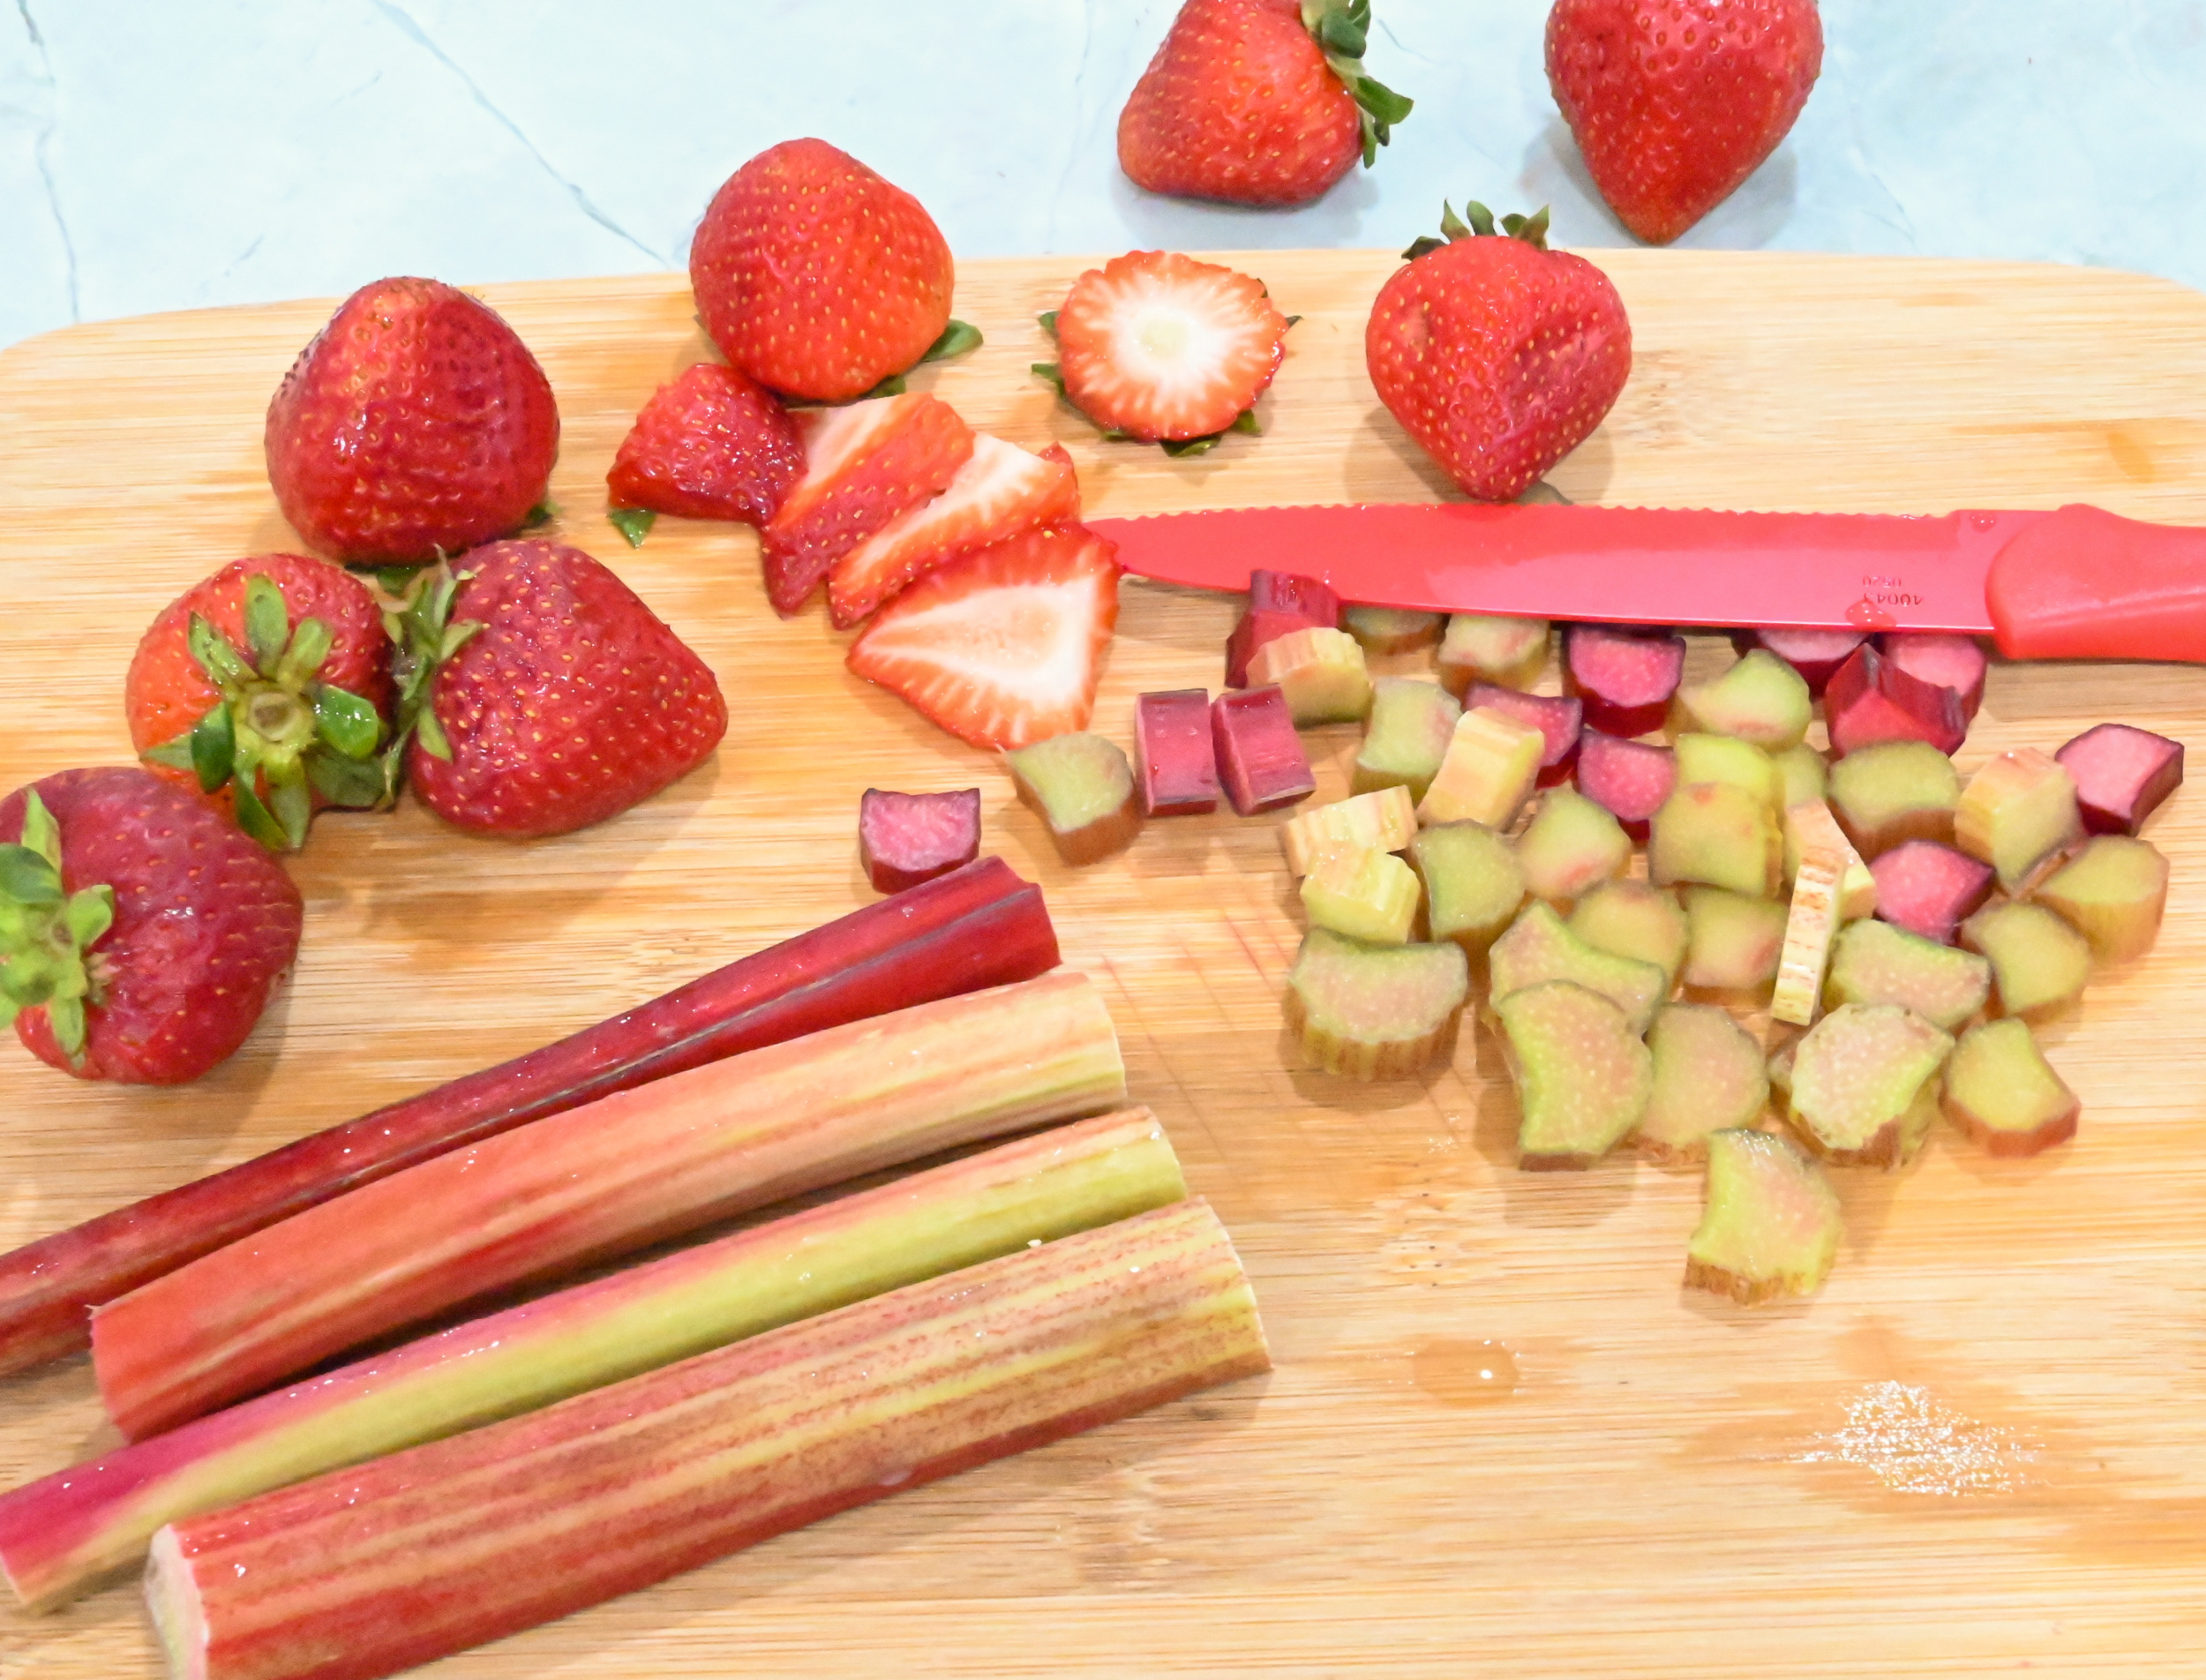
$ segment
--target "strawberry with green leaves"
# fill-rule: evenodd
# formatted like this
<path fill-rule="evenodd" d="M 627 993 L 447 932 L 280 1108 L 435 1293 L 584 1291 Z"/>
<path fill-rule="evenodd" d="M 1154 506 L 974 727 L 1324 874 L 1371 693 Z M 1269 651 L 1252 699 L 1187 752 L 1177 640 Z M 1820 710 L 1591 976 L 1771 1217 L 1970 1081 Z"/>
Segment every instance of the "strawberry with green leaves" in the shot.
<path fill-rule="evenodd" d="M 194 786 L 236 815 L 240 826 L 273 850 L 295 849 L 304 843 L 311 813 L 319 805 L 366 808 L 386 801 L 392 791 L 376 753 L 384 741 L 390 696 L 390 648 L 374 596 L 356 576 L 328 562 L 298 555 L 270 554 L 235 561 L 191 589 L 163 611 L 140 640 L 125 678 L 125 702 L 134 746 L 149 769 L 181 785 Z"/>
<path fill-rule="evenodd" d="M 1504 217 L 1499 230 L 1486 207 L 1473 203 L 1461 221 L 1444 205 L 1443 238 L 1421 238 L 1404 253 L 1411 259 L 1382 287 L 1366 325 L 1367 369 L 1381 401 L 1413 439 L 1472 497 L 1489 501 L 1512 501 L 1598 427 L 1624 386 L 1631 370 L 1631 329 L 1621 300 L 1607 276 L 1582 258 L 1546 248 L 1547 213 Z"/>
<path fill-rule="evenodd" d="M 235 1052 L 259 1018 L 274 984 L 296 958 L 304 914 L 299 891 L 266 851 L 192 794 L 135 767 L 64 771 L 0 799 L 0 1017 L 40 1059 L 83 1078 L 168 1085 L 198 1077 Z"/>
<path fill-rule="evenodd" d="M 1297 206 L 1320 197 L 1361 159 L 1368 169 L 1413 104 L 1363 72 L 1362 61 L 1370 25 L 1370 0 L 1187 0 L 1122 110 L 1116 134 L 1120 162 L 1128 177 L 1153 192 L 1263 206 Z"/>

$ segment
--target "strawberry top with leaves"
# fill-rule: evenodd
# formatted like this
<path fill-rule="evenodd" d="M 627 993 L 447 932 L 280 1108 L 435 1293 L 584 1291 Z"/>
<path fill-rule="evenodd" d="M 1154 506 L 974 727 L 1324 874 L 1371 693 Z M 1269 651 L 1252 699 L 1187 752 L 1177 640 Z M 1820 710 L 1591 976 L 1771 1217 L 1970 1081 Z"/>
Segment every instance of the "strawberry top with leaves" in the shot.
<path fill-rule="evenodd" d="M 66 770 L 0 800 L 0 1023 L 12 1023 L 21 1041 L 45 1061 L 86 1078 L 167 1084 L 198 1077 L 236 1050 L 259 1017 L 274 984 L 296 957 L 304 913 L 298 889 L 264 849 L 193 796 L 138 768 Z"/>
<path fill-rule="evenodd" d="M 1361 156 L 1367 168 L 1413 103 L 1363 73 L 1361 62 L 1369 26 L 1369 0 L 1186 0 L 1121 114 L 1117 132 L 1118 158 L 1128 177 L 1153 192 L 1264 206 L 1288 206 L 1309 202 L 1339 181 Z"/>
<path fill-rule="evenodd" d="M 1603 199 L 1635 236 L 1663 244 L 1678 237 L 1737 188 L 1777 147 L 1799 116 L 1820 69 L 1823 43 L 1816 0 L 1557 0 L 1547 22 L 1546 67 L 1556 100 Z"/>
<path fill-rule="evenodd" d="M 275 850 L 303 844 L 313 803 L 356 807 L 373 806 L 390 793 L 374 754 L 383 738 L 391 700 L 390 649 L 374 596 L 356 577 L 326 560 L 274 553 L 235 561 L 188 591 L 161 612 L 142 637 L 125 678 L 125 702 L 134 746 L 154 774 L 212 795 L 253 836 Z"/>
<path fill-rule="evenodd" d="M 1516 499 L 1596 428 L 1621 394 L 1631 370 L 1631 331 L 1622 303 L 1608 276 L 1580 257 L 1545 248 L 1546 214 L 1506 217 L 1500 233 L 1484 206 L 1470 204 L 1467 226 L 1444 206 L 1443 239 L 1421 239 L 1404 254 L 1412 259 L 1382 287 L 1366 326 L 1367 367 L 1380 400 L 1403 427 L 1471 497 L 1497 502 Z"/>
<path fill-rule="evenodd" d="M 544 498 L 558 448 L 559 424 L 553 393 L 536 358 L 500 316 L 473 296 L 433 280 L 393 277 L 356 291 L 300 354 L 269 404 L 264 439 L 269 477 L 283 514 L 311 549 L 348 564 L 421 564 L 520 529 Z"/>
<path fill-rule="evenodd" d="M 401 641 L 400 729 L 413 729 L 405 766 L 417 798 L 443 819 L 476 832 L 515 838 L 559 835 L 605 820 L 657 793 L 709 757 L 726 730 L 727 709 L 712 671 L 614 573 L 582 550 L 521 539 L 487 545 L 415 578 L 396 621 Z"/>
<path fill-rule="evenodd" d="M 919 200 L 844 152 L 815 138 L 777 144 L 744 164 L 716 193 L 693 239 L 689 272 L 702 324 L 732 364 L 761 384 L 792 397 L 831 403 L 857 397 L 916 364 L 948 330 L 955 269 L 946 240 Z"/>

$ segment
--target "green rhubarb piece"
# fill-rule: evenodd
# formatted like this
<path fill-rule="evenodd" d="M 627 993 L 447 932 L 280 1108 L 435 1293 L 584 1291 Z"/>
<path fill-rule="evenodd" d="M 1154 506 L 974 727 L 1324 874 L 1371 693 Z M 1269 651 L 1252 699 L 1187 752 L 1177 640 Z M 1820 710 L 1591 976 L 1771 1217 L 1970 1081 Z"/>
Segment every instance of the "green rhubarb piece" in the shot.
<path fill-rule="evenodd" d="M 1874 914 L 1878 902 L 1878 891 L 1874 876 L 1838 824 L 1827 804 L 1820 798 L 1797 802 L 1787 808 L 1783 820 L 1783 878 L 1788 886 L 1794 882 L 1803 858 L 1809 851 L 1824 850 L 1841 856 L 1846 860 L 1839 888 L 1838 909 L 1841 921 L 1850 921 Z"/>
<path fill-rule="evenodd" d="M 2045 1061 L 2026 1022 L 2012 1018 L 1980 1024 L 1962 1035 L 1945 1071 L 1943 1103 L 1947 1116 L 1991 1154 L 2004 1157 L 2029 1156 L 2070 1139 L 2075 1132 L 2081 1106 L 2076 1095 Z"/>
<path fill-rule="evenodd" d="M 2015 893 L 2056 857 L 2084 836 L 2074 782 L 2066 768 L 2051 756 L 2033 747 L 2006 752 L 1990 760 L 1971 777 L 1958 800 L 1954 821 L 1954 844 L 1963 852 L 1993 866 L 2002 889 Z"/>
<path fill-rule="evenodd" d="M 1840 826 L 1863 859 L 1872 859 L 1912 838 L 1951 844 L 1961 791 L 1960 778 L 1951 759 L 1932 744 L 1919 740 L 1888 740 L 1859 748 L 1841 759 L 1830 772 L 1828 803 Z"/>
<path fill-rule="evenodd" d="M 1758 993 L 1774 984 L 1783 947 L 1788 915 L 1787 906 L 1771 899 L 1749 897 L 1719 888 L 1694 884 L 1685 890 L 1685 906 L 1690 936 L 1682 978 L 1687 987 L 1740 994 Z"/>
<path fill-rule="evenodd" d="M 1775 811 L 1782 809 L 1782 782 L 1774 761 L 1767 752 L 1747 741 L 1703 731 L 1687 731 L 1676 737 L 1677 783 L 1681 786 L 1695 784 L 1730 784 L 1749 791 Z"/>
<path fill-rule="evenodd" d="M 1572 933 L 1603 952 L 1654 964 L 1663 972 L 1665 997 L 1674 985 L 1683 965 L 1689 932 L 1684 911 L 1673 890 L 1652 886 L 1644 881 L 1626 879 L 1604 882 L 1578 902 L 1567 922 Z"/>
<path fill-rule="evenodd" d="M 1748 896 L 1773 896 L 1779 886 L 1782 858 L 1782 839 L 1774 809 L 1768 801 L 1737 784 L 1706 783 L 1678 786 L 1652 818 L 1648 852 L 1650 879 L 1659 885 L 1691 882 L 1722 887 Z"/>
<path fill-rule="evenodd" d="M 1632 842 L 1611 813 L 1567 784 L 1559 784 L 1542 794 L 1537 812 L 1517 842 L 1517 850 L 1528 890 L 1536 896 L 1552 901 L 1572 901 L 1626 872 L 1632 854 Z"/>
<path fill-rule="evenodd" d="M 1019 799 L 1042 817 L 1064 862 L 1076 865 L 1092 862 L 1123 848 L 1139 829 L 1140 814 L 1133 769 L 1124 751 L 1107 738 L 1092 732 L 1062 734 L 1004 754 L 1004 764 L 1013 776 Z"/>
<path fill-rule="evenodd" d="M 1828 765 L 1822 754 L 1803 742 L 1772 754 L 1772 761 L 1778 771 L 1782 804 L 1786 810 L 1804 801 L 1825 798 L 1828 777 Z"/>
<path fill-rule="evenodd" d="M 1448 1052 L 1468 992 L 1468 964 L 1461 948 L 1451 942 L 1378 946 L 1319 927 L 1306 933 L 1289 975 L 1284 1002 L 1287 1019 L 1309 1061 L 1326 1071 L 1367 1081 L 1413 1076 Z"/>
<path fill-rule="evenodd" d="M 1514 918 L 1525 896 L 1523 871 L 1509 842 L 1480 823 L 1463 821 L 1438 824 L 1422 830 L 1410 846 L 1410 857 L 1425 886 L 1429 931 L 1433 940 L 1452 940 L 1471 955 L 1482 954 Z"/>
<path fill-rule="evenodd" d="M 1894 1167 L 1912 1158 L 1939 1112 L 1939 1072 L 1953 1046 L 1953 1039 L 1917 1014 L 1895 1004 L 1847 1004 L 1832 1009 L 1793 1048 L 1787 1099 L 1790 1118 L 1811 1149 L 1833 1164 Z"/>
<path fill-rule="evenodd" d="M 1372 850 L 1329 849 L 1301 885 L 1300 896 L 1312 924 L 1373 944 L 1399 945 L 1407 942 L 1422 894 L 1417 876 L 1407 863 L 1391 853 Z"/>
<path fill-rule="evenodd" d="M 1749 1305 L 1785 1295 L 1807 1295 L 1820 1287 L 1834 1263 L 1842 1234 L 1841 1205 L 1818 1164 L 1784 1137 L 1752 1129 L 1725 1129 L 1710 1134 L 1707 1141 L 1707 1174 L 1702 1219 L 1689 1241 L 1685 1283 Z"/>
<path fill-rule="evenodd" d="M 2111 963 L 2127 961 L 2144 954 L 2155 942 L 2164 913 L 2169 874 L 2168 859 L 2148 841 L 2116 835 L 2095 836 L 2037 889 L 2033 897 L 2064 917 L 2082 932 L 2097 959 Z"/>
<path fill-rule="evenodd" d="M 1992 964 L 1982 956 L 1932 941 L 1880 919 L 1848 924 L 1833 941 L 1826 990 L 1826 1005 L 1834 1009 L 1845 1004 L 1903 1006 L 1947 1032 L 1955 1030 L 1983 1009 L 1991 993 Z"/>
<path fill-rule="evenodd" d="M 1609 998 L 1568 980 L 1549 980 L 1511 993 L 1497 1007 L 1521 1106 L 1517 1165 L 1529 1170 L 1587 1167 L 1630 1133 L 1647 1104 L 1653 1080 L 1652 1057 L 1636 1026 Z"/>
<path fill-rule="evenodd" d="M 1397 851 L 1406 849 L 1418 831 L 1414 804 L 1405 788 L 1391 787 L 1306 810 L 1287 821 L 1280 829 L 1282 844 L 1292 873 L 1297 876 L 1307 875 L 1327 850 Z"/>
<path fill-rule="evenodd" d="M 1997 1006 L 2002 1015 L 2038 1019 L 2076 1000 L 2084 990 L 2092 956 L 2088 941 L 2061 917 L 2039 904 L 2008 900 L 1979 911 L 1962 924 L 1960 942 L 1991 961 Z"/>
<path fill-rule="evenodd" d="M 1763 649 L 1754 649 L 1712 681 L 1683 688 L 1677 697 L 1678 709 L 1692 729 L 1737 739 L 1774 753 L 1801 746 L 1812 716 L 1813 702 L 1805 679 L 1791 665 Z"/>
<path fill-rule="evenodd" d="M 1811 850 L 1801 862 L 1792 885 L 1770 1010 L 1773 1021 L 1805 1027 L 1812 1024 L 1823 990 L 1831 947 L 1841 923 L 1841 893 L 1850 852 L 1820 848 Z"/>
<path fill-rule="evenodd" d="M 1662 970 L 1654 964 L 1603 952 L 1576 935 L 1549 904 L 1535 898 L 1528 903 L 1507 932 L 1496 941 L 1489 953 L 1490 994 L 1497 1007 L 1516 991 L 1552 980 L 1569 980 L 1606 997 L 1624 1014 L 1634 1035 L 1645 1031 L 1657 1006 L 1668 996 L 1669 987 Z"/>
<path fill-rule="evenodd" d="M 1437 656 L 1440 680 L 1459 699 L 1477 680 L 1527 692 L 1542 675 L 1549 657 L 1552 637 L 1551 626 L 1544 619 L 1459 614 L 1449 617 Z"/>
<path fill-rule="evenodd" d="M 1724 1008 L 1712 1004 L 1667 1004 L 1657 1010 L 1647 1036 L 1654 1073 L 1650 1098 L 1632 1136 L 1636 1147 L 1659 1159 L 1674 1162 L 1700 1159 L 1710 1133 L 1725 1129 L 1751 1126 L 1767 1106 L 1770 1090 L 1762 1048 Z"/>
<path fill-rule="evenodd" d="M 1352 604 L 1343 613 L 1344 626 L 1369 655 L 1396 655 L 1433 646 L 1441 639 L 1444 616 L 1436 612 Z"/>
<path fill-rule="evenodd" d="M 1344 631 L 1313 626 L 1264 642 L 1249 662 L 1247 686 L 1260 687 L 1276 684 L 1281 688 L 1294 722 L 1298 727 L 1361 720 L 1370 709 L 1373 689 L 1362 646 Z"/>
<path fill-rule="evenodd" d="M 1500 830 L 1511 826 L 1533 789 L 1546 746 L 1542 731 L 1495 709 L 1481 706 L 1464 714 L 1456 723 L 1444 759 L 1417 807 L 1417 818 L 1423 824 L 1472 820 Z"/>
<path fill-rule="evenodd" d="M 1365 737 L 1354 763 L 1351 787 L 1358 794 L 1395 785 L 1407 788 L 1413 801 L 1422 799 L 1447 752 L 1461 709 L 1456 699 L 1434 682 L 1383 676 L 1376 680 Z"/>

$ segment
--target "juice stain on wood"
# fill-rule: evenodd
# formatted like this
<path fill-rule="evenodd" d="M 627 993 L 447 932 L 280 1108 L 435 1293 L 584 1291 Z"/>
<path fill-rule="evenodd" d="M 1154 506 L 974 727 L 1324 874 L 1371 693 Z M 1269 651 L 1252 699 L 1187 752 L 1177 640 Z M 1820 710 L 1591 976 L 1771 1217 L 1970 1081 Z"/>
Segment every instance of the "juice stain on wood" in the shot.
<path fill-rule="evenodd" d="M 1412 1354 L 1412 1377 L 1418 1387 L 1444 1404 L 1455 1406 L 1471 1406 L 1499 1402 L 1513 1395 L 1519 1385 L 1519 1369 L 1512 1351 L 1499 1342 L 1444 1339 L 1424 1344 Z"/>

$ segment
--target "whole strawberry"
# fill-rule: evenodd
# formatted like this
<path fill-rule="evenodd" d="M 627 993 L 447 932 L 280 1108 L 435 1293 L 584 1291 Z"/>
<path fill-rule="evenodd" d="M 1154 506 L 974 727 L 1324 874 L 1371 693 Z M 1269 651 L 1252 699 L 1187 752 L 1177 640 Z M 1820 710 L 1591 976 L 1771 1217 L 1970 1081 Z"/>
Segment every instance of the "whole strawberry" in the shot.
<path fill-rule="evenodd" d="M 482 833 L 521 838 L 560 834 L 607 819 L 660 791 L 709 757 L 726 730 L 727 709 L 711 671 L 610 569 L 580 550 L 525 539 L 489 544 L 455 560 L 449 578 L 424 573 L 404 617 L 409 651 L 401 672 L 401 727 L 414 725 L 406 770 L 419 799 L 447 821 Z"/>
<path fill-rule="evenodd" d="M 379 803 L 390 791 L 375 754 L 383 739 L 389 706 L 391 647 L 374 595 L 356 576 L 326 561 L 296 555 L 273 554 L 236 560 L 194 587 L 162 611 L 139 641 L 125 679 L 125 704 L 134 747 L 154 775 L 213 797 L 251 835 L 274 849 L 292 849 L 303 844 L 315 804 L 362 807 Z"/>
<path fill-rule="evenodd" d="M 1369 24 L 1369 0 L 1187 0 L 1122 111 L 1117 131 L 1118 157 L 1128 177 L 1153 192 L 1264 206 L 1309 203 L 1343 177 L 1360 156 L 1367 168 L 1413 103 L 1363 73 L 1361 63 Z"/>
<path fill-rule="evenodd" d="M 1631 331 L 1621 301 L 1607 276 L 1582 258 L 1545 248 L 1546 214 L 1506 217 L 1502 235 L 1483 206 L 1471 204 L 1467 227 L 1444 206 L 1444 240 L 1422 239 L 1405 254 L 1413 259 L 1382 287 L 1366 326 L 1367 368 L 1380 399 L 1409 434 L 1474 499 L 1513 500 L 1595 429 L 1624 388 L 1631 369 Z"/>
<path fill-rule="evenodd" d="M 281 512 L 311 548 L 346 564 L 411 564 L 429 561 L 519 529 L 544 499 L 559 445 L 559 417 L 551 386 L 532 355 L 499 316 L 468 294 L 431 280 L 394 277 L 366 286 L 349 298 L 297 358 L 271 401 L 264 432 L 267 469 Z"/>
<path fill-rule="evenodd" d="M 1823 42 L 1815 0 L 1556 0 L 1546 30 L 1546 64 L 1553 94 L 1603 198 L 1632 232 L 1654 244 L 1675 240 L 1739 186 L 1781 143 L 1798 116 L 1820 71 Z"/>
<path fill-rule="evenodd" d="M 699 362 L 657 389 L 619 447 L 606 479 L 614 506 L 699 519 L 735 520 L 762 528 L 805 469 L 805 449 L 796 420 L 771 394 L 734 367 Z"/>
<path fill-rule="evenodd" d="M 296 956 L 303 914 L 299 891 L 266 851 L 195 797 L 136 767 L 62 771 L 0 799 L 0 1024 L 11 1022 L 20 1040 L 43 1061 L 84 1078 L 166 1085 L 198 1077 L 236 1051 L 259 1017 L 274 984 Z"/>
<path fill-rule="evenodd" d="M 717 191 L 694 235 L 688 266 L 702 324 L 731 363 L 759 383 L 792 397 L 830 403 L 857 397 L 919 363 L 949 327 L 954 265 L 944 236 L 919 202 L 842 151 L 816 139 L 800 139 L 777 145 L 747 161 Z"/>

